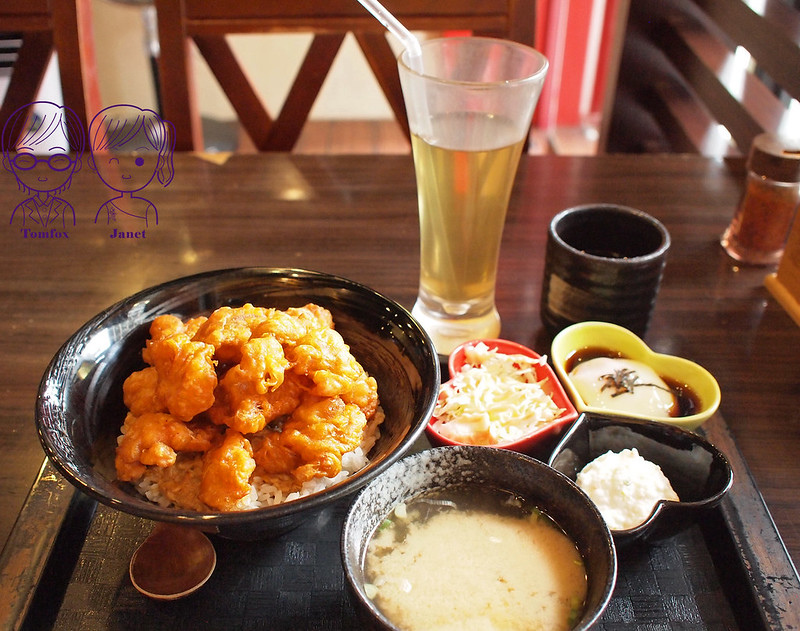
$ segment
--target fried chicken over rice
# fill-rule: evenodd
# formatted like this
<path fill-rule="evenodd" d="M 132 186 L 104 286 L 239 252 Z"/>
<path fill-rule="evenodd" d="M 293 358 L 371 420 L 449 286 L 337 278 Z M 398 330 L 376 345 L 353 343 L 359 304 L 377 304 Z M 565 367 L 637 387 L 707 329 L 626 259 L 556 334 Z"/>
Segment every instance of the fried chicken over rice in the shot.
<path fill-rule="evenodd" d="M 221 307 L 208 316 L 184 321 L 173 315 L 158 316 L 151 324 L 150 335 L 141 354 L 148 367 L 129 375 L 122 387 L 127 412 L 118 440 L 115 463 L 119 480 L 137 483 L 147 478 L 173 503 L 186 509 L 227 511 L 247 508 L 256 477 L 291 493 L 310 479 L 334 477 L 342 471 L 342 456 L 365 444 L 367 426 L 381 422 L 376 383 L 353 356 L 335 327 L 330 311 L 313 304 L 284 311 L 247 304 L 239 308 Z"/>

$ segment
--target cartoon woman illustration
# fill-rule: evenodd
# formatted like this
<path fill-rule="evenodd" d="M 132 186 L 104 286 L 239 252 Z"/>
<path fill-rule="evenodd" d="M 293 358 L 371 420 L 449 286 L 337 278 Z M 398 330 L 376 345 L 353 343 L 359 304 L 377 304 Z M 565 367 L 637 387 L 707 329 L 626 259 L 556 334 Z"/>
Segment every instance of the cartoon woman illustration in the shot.
<path fill-rule="evenodd" d="M 120 194 L 101 205 L 95 218 L 95 223 L 104 218 L 109 225 L 125 218 L 141 219 L 145 227 L 158 224 L 158 214 L 155 205 L 147 199 L 135 194 L 143 191 L 155 177 L 165 187 L 169 185 L 174 176 L 173 158 L 175 137 L 171 123 L 160 118 L 156 112 L 131 105 L 114 105 L 101 110 L 92 120 L 89 130 L 91 149 L 90 166 L 99 176 L 105 185 Z"/>
<path fill-rule="evenodd" d="M 20 190 L 31 196 L 17 205 L 11 215 L 10 224 L 16 223 L 24 227 L 61 227 L 74 226 L 76 222 L 74 207 L 59 196 L 70 187 L 73 174 L 80 170 L 82 154 L 85 142 L 85 134 L 81 120 L 72 109 L 48 101 L 37 101 L 21 107 L 10 116 L 2 131 L 3 166 L 15 175 Z"/>

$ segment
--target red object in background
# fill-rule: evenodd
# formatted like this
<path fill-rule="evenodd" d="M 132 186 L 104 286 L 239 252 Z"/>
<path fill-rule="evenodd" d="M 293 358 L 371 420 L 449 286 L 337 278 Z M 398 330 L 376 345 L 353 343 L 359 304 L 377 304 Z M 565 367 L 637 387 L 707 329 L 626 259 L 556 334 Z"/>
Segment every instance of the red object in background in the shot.
<path fill-rule="evenodd" d="M 567 0 L 537 0 L 537 46 L 550 60 L 550 68 L 535 119 L 537 126 L 545 128 L 583 126 L 601 114 L 616 39 L 623 34 L 616 33 L 618 12 L 626 10 L 629 0 L 594 0 L 590 2 Z"/>

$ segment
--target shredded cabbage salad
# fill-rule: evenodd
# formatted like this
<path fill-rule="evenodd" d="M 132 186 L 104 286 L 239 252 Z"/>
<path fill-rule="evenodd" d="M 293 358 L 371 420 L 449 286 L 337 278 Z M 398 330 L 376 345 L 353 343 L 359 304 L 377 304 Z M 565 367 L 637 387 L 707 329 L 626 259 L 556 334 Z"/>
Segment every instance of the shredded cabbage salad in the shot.
<path fill-rule="evenodd" d="M 465 349 L 465 365 L 450 381 L 442 385 L 434 412 L 433 428 L 444 437 L 463 443 L 479 445 L 493 445 L 517 440 L 557 419 L 565 410 L 558 407 L 542 386 L 548 379 L 538 380 L 536 365 L 546 365 L 546 356 L 536 359 L 520 354 L 502 354 L 480 342 Z"/>

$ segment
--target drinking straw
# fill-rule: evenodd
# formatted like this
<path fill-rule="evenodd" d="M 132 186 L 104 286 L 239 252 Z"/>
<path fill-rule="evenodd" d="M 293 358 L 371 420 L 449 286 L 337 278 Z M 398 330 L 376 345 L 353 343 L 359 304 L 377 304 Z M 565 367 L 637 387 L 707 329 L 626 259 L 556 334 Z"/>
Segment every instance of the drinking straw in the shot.
<path fill-rule="evenodd" d="M 421 47 L 418 39 L 401 23 L 377 0 L 358 0 L 387 30 L 400 40 L 407 52 L 408 56 L 409 67 L 413 70 L 420 73 L 422 72 L 422 68 Z"/>

